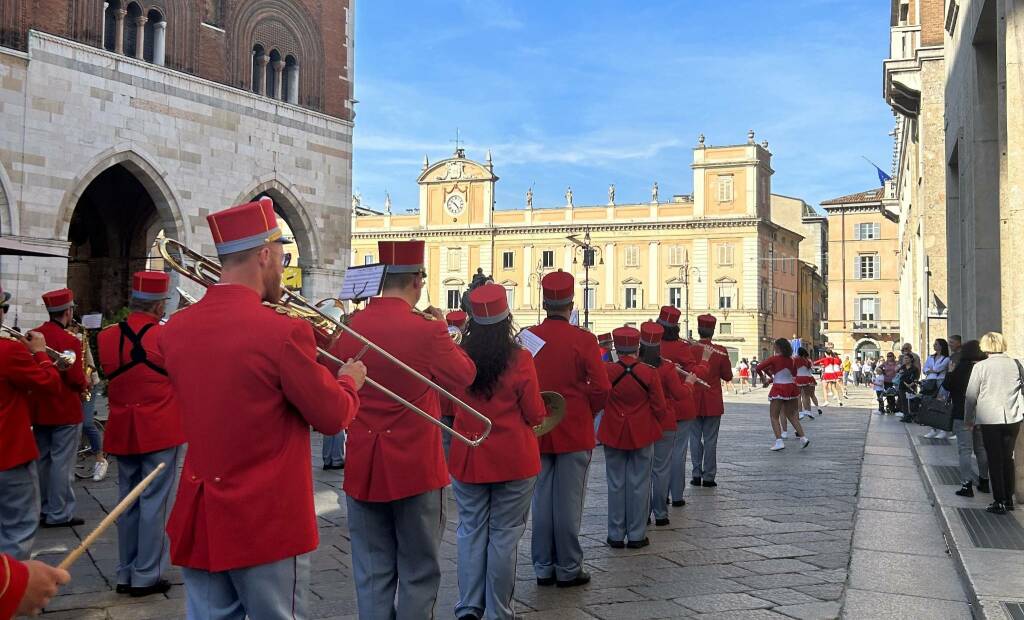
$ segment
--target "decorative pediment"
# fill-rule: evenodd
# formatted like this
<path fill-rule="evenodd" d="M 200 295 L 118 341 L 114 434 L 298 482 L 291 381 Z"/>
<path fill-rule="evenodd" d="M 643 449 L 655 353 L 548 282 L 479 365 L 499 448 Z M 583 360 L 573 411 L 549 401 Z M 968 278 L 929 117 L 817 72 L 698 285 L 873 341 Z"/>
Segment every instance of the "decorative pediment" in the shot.
<path fill-rule="evenodd" d="M 421 173 L 417 181 L 419 183 L 463 182 L 468 181 L 497 181 L 497 177 L 483 165 L 468 159 L 456 157 L 434 163 Z"/>
<path fill-rule="evenodd" d="M 464 280 L 457 278 L 448 278 L 442 281 L 445 286 L 464 286 L 465 284 Z"/>
<path fill-rule="evenodd" d="M 623 280 L 622 283 L 624 285 L 639 285 L 643 283 L 640 279 L 631 276 Z"/>
<path fill-rule="evenodd" d="M 592 278 L 588 280 L 584 279 L 579 279 L 579 285 L 585 287 L 589 286 L 590 287 L 594 287 L 599 285 L 599 281 Z"/>
<path fill-rule="evenodd" d="M 500 284 L 505 287 L 514 287 L 518 286 L 518 283 L 514 281 L 507 279 L 502 281 L 501 280 Z"/>
<path fill-rule="evenodd" d="M 669 279 L 665 281 L 666 284 L 683 286 L 685 283 L 683 279 L 677 276 Z"/>
<path fill-rule="evenodd" d="M 738 283 L 736 280 L 728 276 L 724 276 L 715 280 L 715 284 L 730 284 L 734 285 Z"/>

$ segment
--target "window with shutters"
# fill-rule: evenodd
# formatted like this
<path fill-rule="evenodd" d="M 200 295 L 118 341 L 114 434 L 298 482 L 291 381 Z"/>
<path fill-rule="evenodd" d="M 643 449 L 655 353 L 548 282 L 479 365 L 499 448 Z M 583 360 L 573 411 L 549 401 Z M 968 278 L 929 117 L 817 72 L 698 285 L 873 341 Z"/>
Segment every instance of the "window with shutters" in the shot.
<path fill-rule="evenodd" d="M 589 288 L 585 289 L 585 295 L 584 299 L 585 303 L 585 308 L 591 310 L 596 308 L 596 289 L 592 284 Z"/>
<path fill-rule="evenodd" d="M 670 305 L 676 308 L 682 308 L 684 303 L 682 287 L 670 287 L 668 290 L 668 295 L 669 305 Z"/>
<path fill-rule="evenodd" d="M 854 275 L 856 279 L 879 279 L 879 256 L 876 254 L 861 254 L 856 257 L 855 266 L 856 271 Z"/>
<path fill-rule="evenodd" d="M 855 314 L 859 321 L 871 322 L 879 319 L 880 302 L 880 298 L 872 297 L 861 297 L 854 300 L 855 306 Z"/>
<path fill-rule="evenodd" d="M 721 202 L 732 202 L 734 197 L 734 179 L 733 175 L 720 175 L 717 177 L 718 201 Z"/>
<path fill-rule="evenodd" d="M 455 310 L 460 309 L 461 303 L 461 291 L 457 288 L 447 288 L 446 294 L 447 310 Z"/>
<path fill-rule="evenodd" d="M 457 272 L 461 270 L 462 254 L 461 248 L 449 248 L 447 252 L 447 268 L 449 272 Z"/>
<path fill-rule="evenodd" d="M 719 286 L 719 295 L 718 308 L 723 309 L 730 309 L 734 307 L 735 286 L 731 284 L 728 284 Z"/>
<path fill-rule="evenodd" d="M 680 266 L 684 264 L 685 260 L 684 246 L 674 245 L 668 247 L 668 261 L 671 266 Z"/>
<path fill-rule="evenodd" d="M 859 223 L 854 226 L 854 240 L 874 240 L 880 238 L 880 223 L 872 223 Z"/>
<path fill-rule="evenodd" d="M 624 309 L 636 309 L 639 305 L 639 288 L 635 286 L 626 286 L 625 290 Z"/>
<path fill-rule="evenodd" d="M 624 250 L 624 263 L 626 267 L 639 267 L 639 248 L 636 246 L 627 246 Z"/>
<path fill-rule="evenodd" d="M 504 251 L 502 254 L 502 265 L 504 270 L 512 270 L 514 267 L 514 252 L 510 251 Z"/>
<path fill-rule="evenodd" d="M 541 255 L 542 259 L 542 268 L 554 268 L 554 250 L 544 250 Z"/>
<path fill-rule="evenodd" d="M 718 259 L 718 264 L 723 266 L 732 265 L 734 260 L 734 245 L 730 243 L 726 243 L 717 245 Z"/>

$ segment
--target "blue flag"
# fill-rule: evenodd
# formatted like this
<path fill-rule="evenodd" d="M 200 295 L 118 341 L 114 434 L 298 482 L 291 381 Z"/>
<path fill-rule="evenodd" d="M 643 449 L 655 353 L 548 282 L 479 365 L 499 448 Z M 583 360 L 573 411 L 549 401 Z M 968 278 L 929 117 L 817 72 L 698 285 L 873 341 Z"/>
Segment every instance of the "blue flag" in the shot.
<path fill-rule="evenodd" d="M 876 165 L 873 164 L 877 171 L 880 185 L 884 187 L 886 181 L 891 180 L 891 176 L 885 172 L 880 168 Z"/>

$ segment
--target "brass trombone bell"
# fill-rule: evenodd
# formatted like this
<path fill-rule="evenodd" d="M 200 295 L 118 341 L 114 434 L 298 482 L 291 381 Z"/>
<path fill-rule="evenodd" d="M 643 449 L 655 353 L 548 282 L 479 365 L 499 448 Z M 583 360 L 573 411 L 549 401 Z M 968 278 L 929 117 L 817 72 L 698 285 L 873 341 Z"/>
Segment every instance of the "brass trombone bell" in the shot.
<path fill-rule="evenodd" d="M 66 370 L 74 365 L 77 359 L 77 352 L 70 350 L 58 351 L 46 345 L 45 351 L 59 371 Z M 8 333 L 16 337 L 27 337 L 20 331 L 11 327 L 0 325 L 0 330 Z"/>

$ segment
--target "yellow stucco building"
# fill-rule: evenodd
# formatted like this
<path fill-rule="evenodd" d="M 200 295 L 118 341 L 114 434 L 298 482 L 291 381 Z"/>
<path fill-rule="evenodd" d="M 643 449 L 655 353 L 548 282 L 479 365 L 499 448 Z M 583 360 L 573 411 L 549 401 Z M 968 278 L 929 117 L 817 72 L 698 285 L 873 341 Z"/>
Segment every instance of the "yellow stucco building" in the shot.
<path fill-rule="evenodd" d="M 625 324 L 635 325 L 657 316 L 659 307 L 670 303 L 682 309 L 694 335 L 697 315 L 709 311 L 719 318 L 718 338 L 737 357 L 764 357 L 776 337 L 812 339 L 812 333 L 799 333 L 799 317 L 800 245 L 805 236 L 772 222 L 771 155 L 766 143 L 756 144 L 751 131 L 746 144 L 719 147 L 705 146 L 703 136 L 693 152 L 693 195 L 661 199 L 655 184 L 649 202 L 618 204 L 611 187 L 607 205 L 576 205 L 569 189 L 563 208 L 533 209 L 531 193 L 526 198 L 524 209 L 494 210 L 495 171 L 489 152 L 483 163 L 468 159 L 461 148 L 450 158 L 424 165 L 417 180 L 420 189 L 418 212 L 402 215 L 357 209 L 353 224 L 351 265 L 377 262 L 377 240 L 415 238 L 425 239 L 429 303 L 442 308 L 456 308 L 478 268 L 505 288 L 519 325 L 533 325 L 541 315 L 539 279 L 547 272 L 560 269 L 572 273 L 577 281 L 576 303 L 580 322 L 597 334 Z M 588 240 L 595 249 L 587 280 L 583 249 L 568 238 Z"/>

